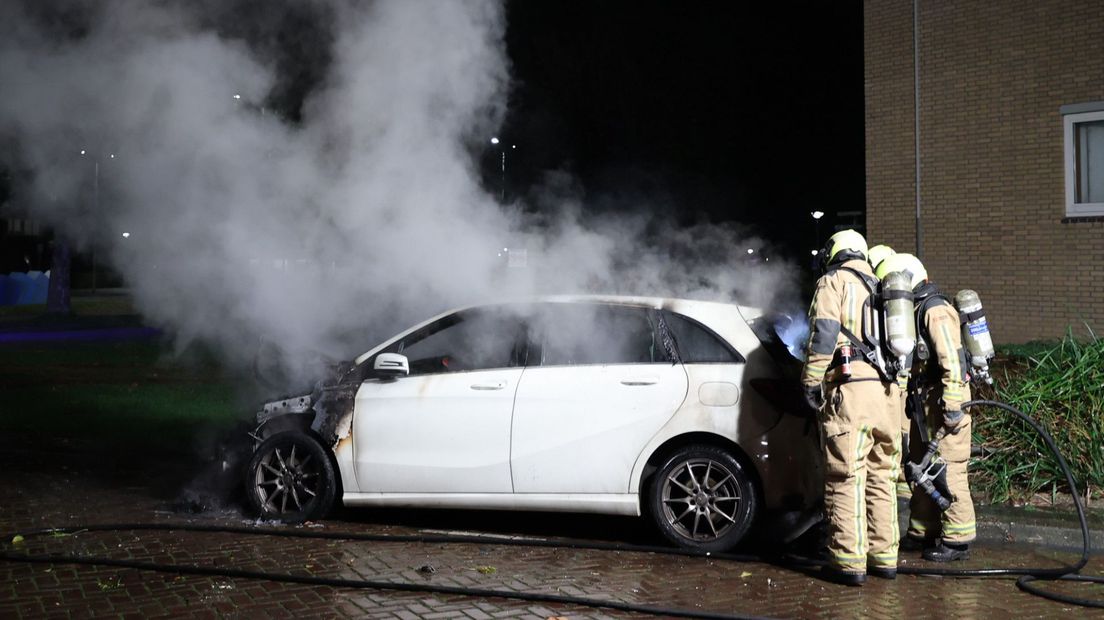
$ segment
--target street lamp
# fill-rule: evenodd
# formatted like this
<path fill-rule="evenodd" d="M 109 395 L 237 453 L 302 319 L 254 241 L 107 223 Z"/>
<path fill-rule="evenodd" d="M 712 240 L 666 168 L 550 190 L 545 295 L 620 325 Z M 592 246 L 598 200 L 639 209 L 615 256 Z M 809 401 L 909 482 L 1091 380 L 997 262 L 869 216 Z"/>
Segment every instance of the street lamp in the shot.
<path fill-rule="evenodd" d="M 96 263 L 97 227 L 99 207 L 99 193 L 100 161 L 98 155 L 92 154 L 90 156 L 93 160 L 94 167 L 93 186 L 93 214 L 91 226 L 92 228 L 92 241 L 90 247 L 92 274 L 92 292 L 94 295 L 97 291 L 97 267 Z M 87 149 L 80 149 L 80 155 L 84 157 L 89 155 Z M 113 160 L 117 156 L 113 153 L 109 153 L 108 157 Z"/>
<path fill-rule="evenodd" d="M 506 145 L 497 137 L 492 137 L 489 142 L 493 145 L 498 146 L 501 144 L 500 148 L 501 164 L 500 168 L 501 172 L 500 185 L 500 198 L 501 202 L 505 202 L 506 179 Z M 514 149 L 517 148 L 516 144 L 512 144 L 509 148 Z"/>
<path fill-rule="evenodd" d="M 821 246 L 820 242 L 819 225 L 819 220 L 826 214 L 822 211 L 817 210 L 810 213 L 814 220 L 815 224 L 815 246 L 819 248 Z"/>

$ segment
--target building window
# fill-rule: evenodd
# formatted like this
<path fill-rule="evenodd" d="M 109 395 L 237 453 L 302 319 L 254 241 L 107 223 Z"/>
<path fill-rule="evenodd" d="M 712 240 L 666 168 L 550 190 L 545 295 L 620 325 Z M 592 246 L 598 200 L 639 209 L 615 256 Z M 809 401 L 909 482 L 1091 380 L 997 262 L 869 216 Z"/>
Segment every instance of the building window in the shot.
<path fill-rule="evenodd" d="M 1097 104 L 1083 104 L 1076 106 L 1063 107 L 1064 116 L 1066 217 L 1104 216 L 1104 102 Z M 1081 111 L 1098 106 L 1097 110 Z"/>

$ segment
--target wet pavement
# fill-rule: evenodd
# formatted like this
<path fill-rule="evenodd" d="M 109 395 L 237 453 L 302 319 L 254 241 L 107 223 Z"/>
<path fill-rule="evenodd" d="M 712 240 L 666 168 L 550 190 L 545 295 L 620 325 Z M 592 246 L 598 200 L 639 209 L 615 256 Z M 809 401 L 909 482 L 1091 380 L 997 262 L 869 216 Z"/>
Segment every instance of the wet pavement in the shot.
<path fill-rule="evenodd" d="M 768 564 L 631 552 L 462 544 L 312 540 L 230 534 L 171 531 L 118 531 L 28 538 L 15 545 L 6 533 L 0 549 L 29 554 L 58 553 L 180 565 L 266 571 L 276 573 L 571 596 L 734 615 L 785 618 L 1043 618 L 1074 614 L 1080 617 L 1104 617 L 1104 613 L 1048 601 L 1019 591 L 1011 578 L 955 579 L 903 575 L 894 581 L 872 579 L 863 589 L 833 585 L 794 570 Z M 249 579 L 171 574 L 116 567 L 0 562 L 0 618 L 271 618 L 312 617 L 433 618 L 641 618 L 649 616 L 594 608 L 483 597 L 314 586 Z M 102 523 L 183 523 L 240 526 L 251 523 L 235 512 L 183 514 L 172 509 L 194 466 L 171 455 L 97 451 L 86 446 L 45 444 L 27 437 L 0 437 L 0 532 Z M 544 538 L 570 537 L 609 542 L 656 544 L 645 524 L 634 519 L 522 513 L 347 510 L 304 531 L 382 534 L 473 533 Z M 1014 544 L 979 544 L 964 567 L 1051 566 L 1077 559 L 1073 554 Z M 1103 595 L 1097 587 L 1060 583 L 1049 587 L 1072 595 Z M 905 565 L 926 565 L 915 552 L 901 555 Z M 1095 558 L 1085 573 L 1100 575 L 1104 564 Z"/>

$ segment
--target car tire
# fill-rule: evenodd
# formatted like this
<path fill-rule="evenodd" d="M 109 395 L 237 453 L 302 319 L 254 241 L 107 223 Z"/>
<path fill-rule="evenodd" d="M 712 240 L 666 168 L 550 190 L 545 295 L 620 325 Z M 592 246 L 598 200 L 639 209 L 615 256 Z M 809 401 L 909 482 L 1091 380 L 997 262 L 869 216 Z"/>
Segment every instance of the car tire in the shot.
<path fill-rule="evenodd" d="M 334 467 L 326 449 L 312 436 L 300 431 L 285 431 L 270 436 L 256 448 L 245 472 L 245 488 L 248 502 L 254 513 L 261 518 L 291 523 L 299 523 L 324 517 L 333 506 L 337 485 Z"/>
<path fill-rule="evenodd" d="M 692 445 L 681 449 L 669 456 L 649 482 L 647 496 L 648 512 L 657 528 L 665 538 L 680 547 L 705 551 L 720 552 L 732 548 L 744 537 L 750 528 L 758 509 L 758 500 L 754 483 L 745 468 L 730 452 L 719 447 L 707 445 Z"/>

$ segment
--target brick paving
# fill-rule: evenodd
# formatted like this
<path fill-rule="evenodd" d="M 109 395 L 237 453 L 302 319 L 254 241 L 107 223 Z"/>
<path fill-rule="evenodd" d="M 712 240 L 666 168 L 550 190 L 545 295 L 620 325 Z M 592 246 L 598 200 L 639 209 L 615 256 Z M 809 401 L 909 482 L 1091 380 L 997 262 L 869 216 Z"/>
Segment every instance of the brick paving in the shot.
<path fill-rule="evenodd" d="M 1043 618 L 1075 613 L 1080 617 L 1104 617 L 1094 610 L 1068 607 L 1019 592 L 1011 579 L 950 579 L 902 576 L 893 582 L 872 579 L 865 588 L 847 588 L 826 583 L 796 571 L 770 565 L 641 553 L 464 544 L 335 541 L 176 531 L 120 531 L 31 538 L 14 547 L 6 536 L 2 547 L 26 553 L 86 554 L 128 560 L 266 571 L 289 574 L 565 595 L 713 612 L 788 618 L 988 618 L 992 617 Z M 499 599 L 367 589 L 338 588 L 221 577 L 187 576 L 123 568 L 0 562 L 0 618 L 438 618 L 479 620 L 493 618 L 639 618 L 644 616 L 599 609 Z M 120 471 L 116 460 L 23 446 L 0 437 L 0 532 L 69 525 L 122 522 L 242 525 L 245 519 L 234 513 L 181 515 L 169 508 L 181 472 L 154 457 L 136 458 Z M 646 530 L 633 520 L 497 513 L 484 522 L 489 533 L 552 536 L 582 536 L 616 542 L 648 542 Z M 308 530 L 388 534 L 472 530 L 484 521 L 470 513 L 414 511 L 346 511 Z M 978 546 L 970 566 L 1049 565 L 1070 555 L 1019 546 Z M 1097 594 L 1092 587 L 1058 584 L 1052 587 L 1068 593 Z M 1100 575 L 1102 564 L 1095 559 L 1087 573 Z M 913 553 L 904 555 L 905 564 L 923 564 Z"/>

